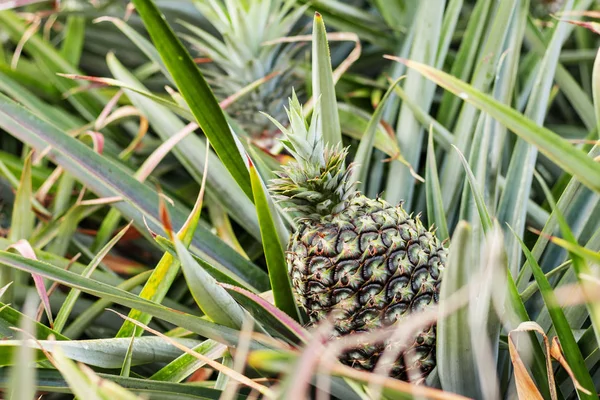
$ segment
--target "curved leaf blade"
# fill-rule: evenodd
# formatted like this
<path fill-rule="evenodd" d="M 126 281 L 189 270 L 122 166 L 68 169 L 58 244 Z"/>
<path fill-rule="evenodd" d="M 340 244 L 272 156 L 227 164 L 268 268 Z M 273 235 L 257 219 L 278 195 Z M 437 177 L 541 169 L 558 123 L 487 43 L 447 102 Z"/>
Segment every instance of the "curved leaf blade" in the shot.
<path fill-rule="evenodd" d="M 586 153 L 574 147 L 567 141 L 546 128 L 542 127 L 512 108 L 499 102 L 468 84 L 439 70 L 423 64 L 395 57 L 387 56 L 387 58 L 400 62 L 418 71 L 429 79 L 446 89 L 452 92 L 479 109 L 489 114 L 522 138 L 537 147 L 543 153 L 565 171 L 575 176 L 588 187 L 596 192 L 600 192 L 600 164 L 588 157 Z"/>
<path fill-rule="evenodd" d="M 200 70 L 152 0 L 133 0 L 136 10 L 140 16 L 167 69 L 176 83 L 194 116 L 221 160 L 247 196 L 252 200 L 252 193 L 248 171 L 239 151 L 222 109 Z"/>

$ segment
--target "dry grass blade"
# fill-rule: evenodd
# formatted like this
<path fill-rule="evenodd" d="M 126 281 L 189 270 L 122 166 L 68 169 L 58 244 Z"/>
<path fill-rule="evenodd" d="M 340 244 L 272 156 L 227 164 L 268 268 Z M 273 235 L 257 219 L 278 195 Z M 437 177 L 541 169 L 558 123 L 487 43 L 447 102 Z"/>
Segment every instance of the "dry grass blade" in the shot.
<path fill-rule="evenodd" d="M 550 348 L 550 355 L 556 360 L 560 363 L 563 368 L 567 373 L 571 379 L 576 389 L 577 389 L 587 394 L 592 394 L 588 390 L 582 387 L 576 378 L 566 360 L 565 360 L 561 345 L 557 337 L 553 337 Z"/>
<path fill-rule="evenodd" d="M 32 278 L 33 278 L 36 289 L 41 300 L 47 316 L 51 327 L 53 326 L 53 320 L 49 297 L 48 293 L 45 286 L 44 281 L 42 277 L 36 274 L 32 274 Z M 13 249 L 17 251 L 25 257 L 35 260 L 37 260 L 35 252 L 30 244 L 27 240 L 21 239 L 15 243 L 8 247 L 8 249 Z"/>
<path fill-rule="evenodd" d="M 184 352 L 200 360 L 208 365 L 215 370 L 224 374 L 244 385 L 256 390 L 269 398 L 274 398 L 274 394 L 272 390 L 263 385 L 259 384 L 245 376 L 234 370 L 226 367 L 199 353 L 198 353 L 175 341 L 171 338 L 145 325 L 134 319 L 128 317 L 114 310 L 107 309 L 127 321 L 141 328 L 146 331 L 162 338 L 166 341 Z"/>
<path fill-rule="evenodd" d="M 550 345 L 547 337 L 543 329 L 535 322 L 528 321 L 522 323 L 508 334 L 509 350 L 511 360 L 513 364 L 515 381 L 517 388 L 517 392 L 520 399 L 544 399 L 536 386 L 533 380 L 530 376 L 518 352 L 513 339 L 513 333 L 518 332 L 535 331 L 541 335 L 543 339 L 546 351 L 546 360 L 547 374 L 549 381 L 550 392 L 552 400 L 556 400 L 557 396 L 556 389 L 550 356 Z"/>

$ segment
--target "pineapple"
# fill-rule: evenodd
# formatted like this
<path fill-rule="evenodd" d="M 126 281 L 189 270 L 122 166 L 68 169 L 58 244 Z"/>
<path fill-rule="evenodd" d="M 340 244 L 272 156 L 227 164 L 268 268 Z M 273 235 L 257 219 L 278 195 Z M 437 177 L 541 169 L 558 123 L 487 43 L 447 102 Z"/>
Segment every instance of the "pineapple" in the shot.
<path fill-rule="evenodd" d="M 531 11 L 533 15 L 539 18 L 546 18 L 551 14 L 559 12 L 564 5 L 566 0 L 536 0 L 531 3 Z"/>
<path fill-rule="evenodd" d="M 228 114 L 263 148 L 270 149 L 277 140 L 273 137 L 276 132 L 270 123 L 260 116 L 259 111 L 265 111 L 280 121 L 285 118 L 284 105 L 286 87 L 300 86 L 301 82 L 293 72 L 293 60 L 296 53 L 302 46 L 292 43 L 283 43 L 272 45 L 264 45 L 264 43 L 287 36 L 304 12 L 307 6 L 295 8 L 296 0 L 257 0 L 236 2 L 227 0 L 196 0 L 195 5 L 218 32 L 218 36 L 194 26 L 183 24 L 195 35 L 183 35 L 209 62 L 200 64 L 209 80 L 217 97 L 221 100 L 246 91 L 253 83 L 272 74 L 277 74 L 245 94 L 227 108 Z"/>
<path fill-rule="evenodd" d="M 418 217 L 414 218 L 399 205 L 394 207 L 381 199 L 370 199 L 356 191 L 352 176 L 353 166 L 345 167 L 347 149 L 323 144 L 322 133 L 317 131 L 320 107 L 315 108 L 310 125 L 306 125 L 298 99 L 294 93 L 287 111 L 291 126 L 288 130 L 274 121 L 285 135 L 284 146 L 296 160 L 287 164 L 269 186 L 276 200 L 288 204 L 288 210 L 295 212 L 297 228 L 288 245 L 287 260 L 293 288 L 300 306 L 308 316 L 312 326 L 328 316 L 333 317 L 336 337 L 388 326 L 408 315 L 438 301 L 441 274 L 446 261 L 447 251 L 431 231 L 424 227 Z M 417 378 L 421 380 L 435 367 L 435 326 L 418 333 L 411 346 L 400 354 L 391 367 L 391 376 L 404 380 Z M 380 343 L 349 350 L 341 356 L 341 361 L 358 369 L 372 371 L 387 343 Z"/>

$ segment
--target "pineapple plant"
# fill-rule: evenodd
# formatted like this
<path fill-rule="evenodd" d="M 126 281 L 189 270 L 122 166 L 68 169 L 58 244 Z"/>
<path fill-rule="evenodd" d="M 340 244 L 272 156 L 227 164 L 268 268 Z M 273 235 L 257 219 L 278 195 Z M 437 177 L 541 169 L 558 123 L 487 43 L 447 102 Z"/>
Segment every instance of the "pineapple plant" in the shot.
<path fill-rule="evenodd" d="M 446 261 L 447 251 L 431 230 L 425 228 L 419 218 L 408 214 L 401 205 L 393 206 L 381 198 L 371 199 L 356 190 L 352 165 L 346 167 L 345 160 L 349 149 L 324 143 L 323 134 L 319 130 L 320 112 L 318 106 L 312 115 L 310 125 L 305 123 L 300 103 L 295 93 L 289 102 L 288 116 L 291 126 L 287 129 L 274 121 L 284 134 L 284 146 L 296 160 L 288 163 L 271 183 L 270 189 L 276 199 L 285 204 L 296 215 L 297 229 L 290 239 L 287 254 L 287 261 L 293 287 L 299 303 L 313 325 L 330 316 L 334 322 L 335 336 L 343 336 L 390 326 L 438 301 L 441 276 Z M 404 380 L 422 381 L 435 366 L 435 327 L 431 326 L 416 335 L 412 345 L 400 353 L 390 370 L 391 376 Z M 387 342 L 360 346 L 344 353 L 341 361 L 358 369 L 373 371 Z"/>
<path fill-rule="evenodd" d="M 0 274 L 0 397 L 66 399 L 91 397 L 116 399 L 285 398 L 379 399 L 384 398 L 595 399 L 600 383 L 598 354 L 600 311 L 593 295 L 598 276 L 600 190 L 596 117 L 600 88 L 592 83 L 600 68 L 586 45 L 597 45 L 595 34 L 561 21 L 551 25 L 530 23 L 531 1 L 292 1 L 289 15 L 306 3 L 336 29 L 358 33 L 370 71 L 354 68 L 333 85 L 327 50 L 313 55 L 313 112 L 309 124 L 295 95 L 287 109 L 268 110 L 280 125 L 258 116 L 244 128 L 283 131 L 283 146 L 296 160 L 286 165 L 234 135 L 243 133 L 227 121 L 197 65 L 168 25 L 170 9 L 190 21 L 199 19 L 191 1 L 134 0 L 137 16 L 116 22 L 145 59 L 131 59 L 120 35 L 107 42 L 103 24 L 92 25 L 91 20 L 126 5 L 115 1 L 93 2 L 78 12 L 64 8 L 40 14 L 47 2 L 0 13 L 0 187 L 7 186 L 0 197 Z M 222 6 L 210 23 L 247 14 L 253 5 L 273 2 L 208 0 L 202 4 Z M 86 76 L 102 87 L 64 77 L 100 73 L 106 47 L 116 50 L 105 59 L 112 80 Z M 426 182 L 420 185 L 389 149 L 392 141 Z M 271 184 L 272 193 L 294 211 L 280 216 L 263 183 L 272 180 L 274 170 L 281 173 Z M 380 97 L 388 85 L 368 78 L 403 75 L 409 76 Z M 565 10 L 586 11 L 592 7 L 592 0 L 564 1 Z M 395 135 L 379 135 L 372 129 L 380 119 L 396 127 Z M 281 105 L 294 84 L 277 86 L 271 95 Z M 182 96 L 165 97 L 160 88 L 168 78 Z M 214 61 L 200 66 L 217 90 Z M 351 104 L 367 115 L 362 126 L 344 106 Z M 381 49 L 395 53 L 397 64 L 381 60 Z M 547 205 L 540 190 L 545 180 L 552 188 Z M 246 42 L 217 35 L 215 39 L 232 46 Z M 324 26 L 314 42 L 328 49 Z M 134 29 L 143 23 L 153 43 Z M 333 64 L 345 48 L 335 45 Z M 389 367 L 392 377 L 383 376 L 378 366 Z M 377 22 L 383 17 L 398 35 Z M 199 195 L 206 175 L 206 199 Z M 294 298 L 309 318 L 299 315 Z M 448 255 L 442 245 L 452 237 Z M 328 354 L 339 354 L 344 366 Z M 401 356 L 386 357 L 398 348 Z M 572 30 L 582 37 L 571 41 Z"/>
<path fill-rule="evenodd" d="M 221 100 L 244 93 L 241 97 L 227 107 L 227 112 L 261 147 L 269 149 L 277 142 L 272 138 L 276 132 L 268 122 L 260 115 L 259 111 L 265 111 L 281 121 L 284 117 L 285 94 L 288 87 L 301 86 L 301 81 L 294 71 L 294 57 L 301 46 L 294 43 L 267 44 L 266 43 L 289 35 L 307 7 L 297 6 L 295 0 L 258 0 L 237 2 L 200 0 L 193 3 L 219 34 L 216 36 L 210 31 L 184 23 L 191 33 L 182 35 L 201 56 L 207 58 L 201 65 L 217 97 Z"/>

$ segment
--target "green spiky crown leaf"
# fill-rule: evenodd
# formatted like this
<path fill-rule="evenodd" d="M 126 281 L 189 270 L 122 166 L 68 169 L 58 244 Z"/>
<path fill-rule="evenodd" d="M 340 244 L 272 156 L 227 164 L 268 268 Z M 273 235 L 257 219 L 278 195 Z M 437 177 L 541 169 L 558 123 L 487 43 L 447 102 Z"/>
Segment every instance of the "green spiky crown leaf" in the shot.
<path fill-rule="evenodd" d="M 323 134 L 319 130 L 320 108 L 316 105 L 309 124 L 304 120 L 302 108 L 294 91 L 286 110 L 289 120 L 289 128 L 284 127 L 274 119 L 268 116 L 284 135 L 283 145 L 293 155 L 295 160 L 285 165 L 281 171 L 277 172 L 278 178 L 271 181 L 270 188 L 276 200 L 283 202 L 288 206 L 288 210 L 298 212 L 298 219 L 319 219 L 323 216 L 336 213 L 342 210 L 347 199 L 356 192 L 351 177 L 352 165 L 346 167 L 345 160 L 347 153 L 347 148 L 343 148 L 338 144 L 333 146 L 323 143 Z"/>

